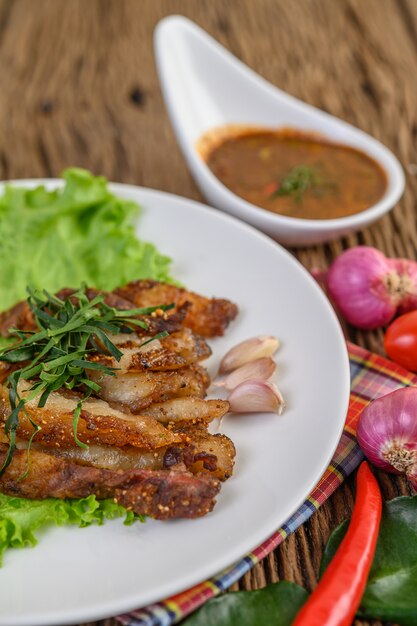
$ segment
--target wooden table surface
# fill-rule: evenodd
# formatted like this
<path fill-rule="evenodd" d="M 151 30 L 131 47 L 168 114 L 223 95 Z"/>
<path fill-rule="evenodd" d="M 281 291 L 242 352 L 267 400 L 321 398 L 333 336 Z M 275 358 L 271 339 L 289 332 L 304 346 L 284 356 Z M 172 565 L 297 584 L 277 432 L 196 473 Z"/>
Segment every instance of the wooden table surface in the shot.
<path fill-rule="evenodd" d="M 344 119 L 380 139 L 398 155 L 407 173 L 406 194 L 394 211 L 370 229 L 332 244 L 293 251 L 306 267 L 326 268 L 330 261 L 345 248 L 359 243 L 376 246 L 390 255 L 417 258 L 417 232 L 415 215 L 417 160 L 417 0 L 216 0 L 10 0 L 0 0 L 0 179 L 57 176 L 67 166 L 79 165 L 106 176 L 111 180 L 142 185 L 200 200 L 200 195 L 180 153 L 163 104 L 153 59 L 152 34 L 156 22 L 166 14 L 179 13 L 192 18 L 263 77 L 299 98 Z M 313 588 L 322 551 L 331 530 L 351 512 L 355 484 L 352 476 L 304 526 L 232 588 L 253 589 L 283 578 Z M 382 331 L 363 333 L 347 329 L 352 340 L 382 354 Z M 386 499 L 410 492 L 406 481 L 379 474 L 380 482 Z M 117 622 L 109 618 L 96 624 L 115 626 Z"/>

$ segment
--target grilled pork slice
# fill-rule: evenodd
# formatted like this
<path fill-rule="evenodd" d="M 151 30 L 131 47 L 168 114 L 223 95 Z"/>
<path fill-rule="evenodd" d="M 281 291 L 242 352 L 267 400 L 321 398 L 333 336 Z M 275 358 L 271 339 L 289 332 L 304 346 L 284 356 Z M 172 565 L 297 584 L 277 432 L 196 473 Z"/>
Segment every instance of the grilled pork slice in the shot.
<path fill-rule="evenodd" d="M 200 336 L 195 334 L 190 328 L 184 328 L 179 332 L 173 333 L 169 336 L 161 340 L 161 343 L 165 349 L 181 356 L 186 360 L 187 364 L 190 364 L 202 361 L 208 358 L 212 353 L 211 349 L 204 339 Z"/>
<path fill-rule="evenodd" d="M 162 423 L 169 424 L 181 422 L 190 422 L 194 423 L 203 422 L 208 423 L 217 418 L 222 418 L 229 410 L 229 402 L 222 400 L 209 400 L 193 397 L 186 397 L 182 398 L 176 398 L 159 403 L 154 403 L 141 411 L 141 415 L 147 415 L 153 417 Z"/>
<path fill-rule="evenodd" d="M 176 307 L 180 307 L 186 303 L 191 303 L 185 317 L 184 325 L 192 329 L 196 334 L 207 337 L 221 336 L 231 321 L 237 316 L 238 310 L 235 304 L 225 299 L 214 298 L 210 299 L 200 295 L 166 283 L 149 280 L 134 281 L 123 287 L 113 290 L 115 294 L 133 303 L 138 307 L 144 307 L 175 303 Z"/>
<path fill-rule="evenodd" d="M 80 464 L 115 471 L 120 470 L 145 469 L 158 470 L 167 469 L 164 464 L 164 458 L 168 448 L 163 447 L 152 450 L 148 450 L 127 446 L 120 447 L 94 444 L 90 444 L 87 450 L 75 445 L 65 448 L 51 448 L 38 443 L 35 440 L 32 445 L 32 449 L 49 454 L 53 456 Z M 27 441 L 19 441 L 17 446 L 21 449 L 27 448 Z"/>
<path fill-rule="evenodd" d="M 78 424 L 77 433 L 80 440 L 86 443 L 95 443 L 119 446 L 130 445 L 150 450 L 181 441 L 182 437 L 165 428 L 162 424 L 152 417 L 135 415 L 112 408 L 105 401 L 95 398 L 91 398 L 83 404 Z M 33 432 L 28 416 L 41 427 L 36 436 L 36 441 L 58 447 L 74 446 L 73 423 L 73 415 L 80 397 L 75 394 L 57 391 L 51 393 L 44 407 L 38 409 L 37 405 L 39 398 L 35 398 L 25 404 L 25 411 L 20 412 L 19 419 L 18 436 L 24 439 L 29 438 Z M 9 395 L 8 391 L 4 386 L 0 386 L 0 420 L 5 421 L 10 413 Z M 30 385 L 27 381 L 19 381 L 18 392 L 24 397 Z"/>
<path fill-rule="evenodd" d="M 35 324 L 33 316 L 26 300 L 18 303 L 9 309 L 0 313 L 0 335 L 8 338 L 10 329 L 14 328 L 23 329 L 35 329 Z"/>
<path fill-rule="evenodd" d="M 112 405 L 116 405 L 135 414 L 139 413 L 145 408 L 154 402 L 161 402 L 176 397 L 185 397 L 192 396 L 203 399 L 210 382 L 207 371 L 197 365 L 177 370 L 169 371 L 116 373 L 116 376 L 110 376 L 96 370 L 90 370 L 88 374 L 91 380 L 100 385 L 99 396 Z"/>
<path fill-rule="evenodd" d="M 39 499 L 50 497 L 63 498 L 80 498 L 95 494 L 99 499 L 112 498 L 118 503 L 138 514 L 146 515 L 163 520 L 175 518 L 192 518 L 201 517 L 213 509 L 215 498 L 220 489 L 220 483 L 217 479 L 207 475 L 195 476 L 186 471 L 176 470 L 143 470 L 113 471 L 80 465 L 60 459 L 32 449 L 29 473 L 25 479 L 21 478 L 27 468 L 27 455 L 25 451 L 16 450 L 11 463 L 0 479 L 0 491 L 8 495 Z M 0 464 L 3 464 L 7 453 L 7 445 L 0 444 Z"/>
<path fill-rule="evenodd" d="M 19 365 L 21 364 L 14 364 L 0 361 L 0 384 L 5 384 L 9 375 L 13 372 L 12 371 L 21 366 Z"/>
<path fill-rule="evenodd" d="M 117 369 L 121 373 L 133 371 L 163 371 L 179 369 L 194 364 L 207 358 L 211 355 L 211 350 L 204 339 L 193 334 L 189 328 L 184 328 L 162 339 L 157 339 L 144 343 L 152 337 L 140 337 L 135 333 L 129 334 L 123 333 L 111 336 L 112 342 L 124 353 L 119 362 L 112 356 L 98 353 L 90 357 L 90 361 L 99 362 Z"/>
<path fill-rule="evenodd" d="M 207 473 L 223 481 L 227 479 L 232 475 L 235 455 L 234 445 L 228 437 L 218 434 L 212 435 L 202 428 L 188 427 L 184 425 L 181 429 L 181 433 L 187 441 L 150 451 L 128 446 L 120 447 L 92 444 L 86 450 L 75 445 L 65 448 L 49 448 L 35 442 L 32 448 L 50 454 L 54 456 L 85 465 L 112 470 L 146 469 L 159 470 L 171 468 L 183 464 L 192 474 Z M 19 447 L 26 447 L 27 442 L 19 442 Z"/>
<path fill-rule="evenodd" d="M 182 444 L 176 444 L 169 449 L 171 455 L 173 448 L 185 449 L 187 443 L 193 448 L 194 456 L 185 461 L 188 469 L 194 473 L 206 471 L 223 481 L 227 480 L 232 475 L 236 452 L 234 444 L 227 436 L 220 434 L 210 434 L 205 424 L 191 424 L 183 423 L 173 426 L 174 432 L 184 437 L 186 441 Z M 169 466 L 168 455 L 168 451 L 164 458 L 165 466 Z"/>

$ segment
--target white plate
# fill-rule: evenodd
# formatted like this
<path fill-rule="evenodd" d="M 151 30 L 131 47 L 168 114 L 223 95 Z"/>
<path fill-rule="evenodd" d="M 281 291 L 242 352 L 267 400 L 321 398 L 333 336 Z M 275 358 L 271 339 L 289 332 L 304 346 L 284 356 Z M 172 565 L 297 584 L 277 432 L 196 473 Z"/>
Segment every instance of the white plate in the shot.
<path fill-rule="evenodd" d="M 237 447 L 237 461 L 234 475 L 223 487 L 214 511 L 203 519 L 168 522 L 152 521 L 126 528 L 117 519 L 101 527 L 77 528 L 49 528 L 39 534 L 39 544 L 35 549 L 8 550 L 0 574 L 0 626 L 43 626 L 84 622 L 122 613 L 181 591 L 215 574 L 241 557 L 268 537 L 297 509 L 320 478 L 332 456 L 342 431 L 349 395 L 349 372 L 346 348 L 340 327 L 328 301 L 306 271 L 284 250 L 265 236 L 233 218 L 197 203 L 156 191 L 121 185 L 112 185 L 116 193 L 139 202 L 145 208 L 137 228 L 139 236 L 150 240 L 174 259 L 173 273 L 190 288 L 205 294 L 227 297 L 240 305 L 240 316 L 224 337 L 211 342 L 214 352 L 211 362 L 213 368 L 227 348 L 248 337 L 259 334 L 275 334 L 283 341 L 279 354 L 277 381 L 288 403 L 288 408 L 281 417 L 269 414 L 225 418 L 222 431 L 231 437 Z M 46 181 L 18 181 L 29 186 Z"/>

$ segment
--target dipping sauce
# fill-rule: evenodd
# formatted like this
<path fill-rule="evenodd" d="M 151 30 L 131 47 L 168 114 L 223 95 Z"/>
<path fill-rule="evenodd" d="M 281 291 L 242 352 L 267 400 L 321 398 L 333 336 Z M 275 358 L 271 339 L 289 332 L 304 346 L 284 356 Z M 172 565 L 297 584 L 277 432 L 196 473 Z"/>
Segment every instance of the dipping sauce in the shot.
<path fill-rule="evenodd" d="M 235 194 L 255 205 L 285 216 L 308 219 L 333 219 L 358 213 L 372 206 L 383 196 L 387 186 L 386 174 L 380 166 L 363 152 L 347 146 L 332 143 L 314 134 L 309 135 L 290 129 L 276 130 L 243 130 L 239 133 L 235 130 L 230 136 L 224 136 L 204 156 L 208 166 L 217 178 Z"/>

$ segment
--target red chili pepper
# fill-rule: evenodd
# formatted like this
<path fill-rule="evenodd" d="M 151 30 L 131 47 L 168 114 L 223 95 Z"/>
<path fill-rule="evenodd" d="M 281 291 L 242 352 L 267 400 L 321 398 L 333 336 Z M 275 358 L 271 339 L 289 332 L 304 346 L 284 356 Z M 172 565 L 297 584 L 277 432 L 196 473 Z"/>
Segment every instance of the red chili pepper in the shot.
<path fill-rule="evenodd" d="M 382 499 L 378 484 L 367 463 L 363 462 L 360 467 L 357 476 L 357 489 L 356 500 L 350 523 L 347 532 L 334 557 L 325 571 L 318 585 L 298 614 L 292 626 L 351 626 L 365 589 L 368 576 L 372 563 L 378 537 L 382 508 Z"/>
<path fill-rule="evenodd" d="M 272 196 L 279 188 L 279 183 L 278 183 L 274 181 L 269 183 L 263 188 L 263 191 L 264 195 L 268 196 Z"/>

